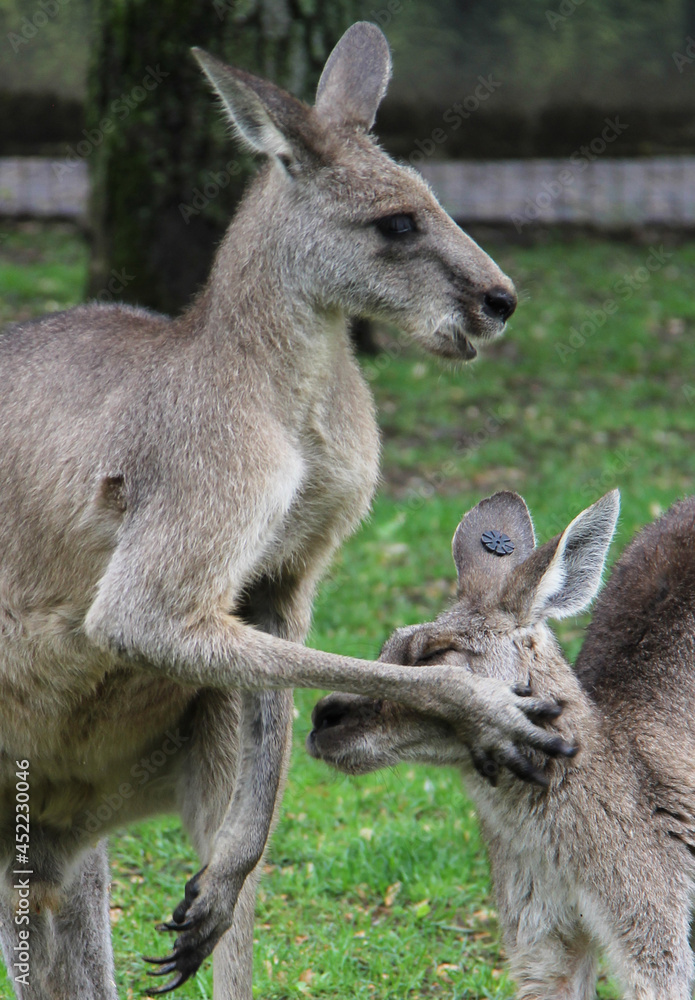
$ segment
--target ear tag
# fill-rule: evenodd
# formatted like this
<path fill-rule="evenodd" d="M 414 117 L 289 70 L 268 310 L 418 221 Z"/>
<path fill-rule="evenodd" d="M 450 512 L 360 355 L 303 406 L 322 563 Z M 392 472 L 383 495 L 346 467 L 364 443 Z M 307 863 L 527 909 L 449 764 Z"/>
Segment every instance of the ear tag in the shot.
<path fill-rule="evenodd" d="M 491 529 L 484 532 L 481 538 L 482 545 L 489 551 L 497 555 L 502 556 L 509 555 L 514 551 L 515 545 L 508 535 L 495 529 Z"/>

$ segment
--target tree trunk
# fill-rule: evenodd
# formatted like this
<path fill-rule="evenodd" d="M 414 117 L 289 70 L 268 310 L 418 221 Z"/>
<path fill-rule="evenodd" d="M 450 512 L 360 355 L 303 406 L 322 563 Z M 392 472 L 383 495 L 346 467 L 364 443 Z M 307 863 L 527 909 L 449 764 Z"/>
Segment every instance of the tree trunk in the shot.
<path fill-rule="evenodd" d="M 341 34 L 359 15 L 360 0 L 162 0 L 100 0 L 88 109 L 88 126 L 76 152 L 90 162 L 93 186 L 90 213 L 93 248 L 88 293 L 101 301 L 126 301 L 169 313 L 178 313 L 206 279 L 215 250 L 253 167 L 250 158 L 238 150 L 189 49 L 196 44 L 237 66 L 270 79 L 311 102 L 324 60 Z"/>
<path fill-rule="evenodd" d="M 683 8 L 684 22 L 684 33 L 686 37 L 695 37 L 695 0 L 684 0 Z"/>

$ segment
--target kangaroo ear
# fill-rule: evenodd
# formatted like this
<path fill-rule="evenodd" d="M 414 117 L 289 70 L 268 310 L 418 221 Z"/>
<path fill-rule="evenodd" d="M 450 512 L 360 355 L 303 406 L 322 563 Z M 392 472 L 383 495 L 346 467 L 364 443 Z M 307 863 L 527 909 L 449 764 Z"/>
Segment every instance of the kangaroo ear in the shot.
<path fill-rule="evenodd" d="M 515 614 L 522 625 L 531 625 L 545 618 L 560 619 L 583 611 L 597 594 L 607 554 L 616 527 L 620 502 L 619 492 L 615 489 L 577 516 L 561 534 L 538 549 L 510 575 L 502 599 L 502 606 Z"/>
<path fill-rule="evenodd" d="M 528 509 L 522 497 L 515 493 L 506 491 L 497 493 L 481 502 L 464 516 L 455 533 L 452 544 L 452 552 L 457 571 L 459 596 L 472 595 L 493 601 L 499 595 L 500 587 L 515 567 L 521 564 L 533 551 L 535 544 L 534 530 Z"/>
<path fill-rule="evenodd" d="M 368 130 L 373 125 L 378 107 L 385 94 L 391 74 L 391 60 L 389 47 L 385 36 L 377 26 L 368 22 L 358 22 L 349 28 L 336 45 L 326 63 L 318 85 L 315 106 L 318 115 L 325 123 L 334 125 L 353 124 Z"/>
<path fill-rule="evenodd" d="M 297 132 L 297 120 L 301 115 L 302 103 L 272 84 L 228 65 L 201 49 L 193 47 L 192 52 L 223 103 L 226 112 L 242 140 L 251 151 L 274 156 L 286 161 L 294 159 L 292 137 Z"/>

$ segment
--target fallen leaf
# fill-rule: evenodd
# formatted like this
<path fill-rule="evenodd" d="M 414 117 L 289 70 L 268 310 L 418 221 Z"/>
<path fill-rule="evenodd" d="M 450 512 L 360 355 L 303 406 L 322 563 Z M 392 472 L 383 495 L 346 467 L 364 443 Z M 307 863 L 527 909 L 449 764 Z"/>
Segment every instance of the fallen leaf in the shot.
<path fill-rule="evenodd" d="M 402 882 L 398 881 L 387 888 L 384 898 L 384 904 L 387 908 L 392 906 L 402 887 Z"/>
<path fill-rule="evenodd" d="M 448 971 L 453 970 L 460 971 L 460 966 L 450 963 L 442 963 L 436 967 L 436 975 L 441 978 L 447 983 L 451 983 L 452 981 L 448 974 Z"/>

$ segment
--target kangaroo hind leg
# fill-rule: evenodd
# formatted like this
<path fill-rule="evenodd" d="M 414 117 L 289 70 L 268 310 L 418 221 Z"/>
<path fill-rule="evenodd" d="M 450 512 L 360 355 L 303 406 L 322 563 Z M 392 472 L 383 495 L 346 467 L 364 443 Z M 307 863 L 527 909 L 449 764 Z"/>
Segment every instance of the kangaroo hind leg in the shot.
<path fill-rule="evenodd" d="M 20 933 L 26 926 L 16 924 L 14 911 L 8 899 L 0 902 L 0 938 L 9 974 L 18 1000 L 117 1000 L 111 938 L 109 899 L 109 869 L 105 840 L 101 842 L 84 856 L 64 890 L 63 903 L 56 912 L 47 911 L 29 916 L 28 969 L 25 976 L 15 963 L 24 940 Z"/>

